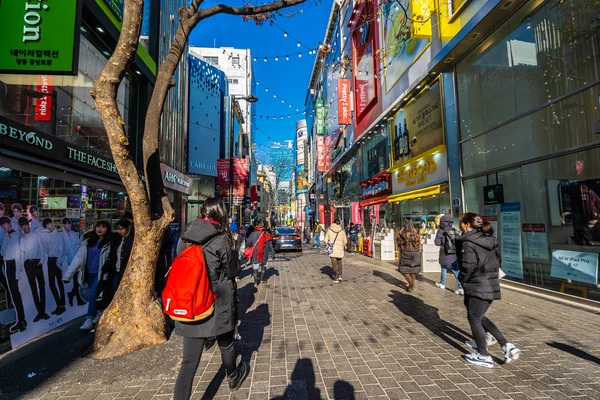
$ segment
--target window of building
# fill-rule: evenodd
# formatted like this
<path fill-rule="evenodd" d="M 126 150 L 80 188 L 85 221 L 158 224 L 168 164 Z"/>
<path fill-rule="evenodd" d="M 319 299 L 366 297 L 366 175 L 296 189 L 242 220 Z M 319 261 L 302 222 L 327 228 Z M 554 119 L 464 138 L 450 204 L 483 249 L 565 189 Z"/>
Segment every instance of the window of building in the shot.
<path fill-rule="evenodd" d="M 219 58 L 216 56 L 204 56 L 203 59 L 207 62 L 215 66 L 218 66 L 219 64 Z"/>
<path fill-rule="evenodd" d="M 470 1 L 468 0 L 447 0 L 448 6 L 448 15 L 449 17 L 453 17 L 460 12 L 465 5 Z"/>
<path fill-rule="evenodd" d="M 239 56 L 236 56 L 232 57 L 232 65 L 235 66 L 239 66 L 240 64 L 240 58 Z"/>

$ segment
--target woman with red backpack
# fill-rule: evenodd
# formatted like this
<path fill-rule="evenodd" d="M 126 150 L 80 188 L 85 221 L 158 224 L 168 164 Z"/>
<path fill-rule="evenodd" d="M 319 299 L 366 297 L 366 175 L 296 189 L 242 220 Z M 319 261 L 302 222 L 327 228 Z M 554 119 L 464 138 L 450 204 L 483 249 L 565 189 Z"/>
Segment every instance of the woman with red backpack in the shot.
<path fill-rule="evenodd" d="M 176 322 L 175 332 L 184 338 L 183 358 L 174 391 L 174 400 L 190 399 L 194 376 L 199 364 L 206 341 L 216 336 L 221 353 L 223 365 L 225 369 L 230 390 L 234 391 L 238 389 L 248 375 L 249 365 L 242 361 L 236 368 L 236 358 L 234 344 L 234 331 L 237 321 L 237 303 L 235 278 L 239 273 L 239 261 L 233 248 L 234 244 L 229 225 L 226 208 L 220 200 L 209 198 L 204 203 L 200 211 L 200 219 L 189 224 L 183 233 L 177 247 L 178 255 L 191 245 L 201 245 L 210 280 L 212 291 L 215 295 L 214 312 L 207 318 L 194 322 Z"/>

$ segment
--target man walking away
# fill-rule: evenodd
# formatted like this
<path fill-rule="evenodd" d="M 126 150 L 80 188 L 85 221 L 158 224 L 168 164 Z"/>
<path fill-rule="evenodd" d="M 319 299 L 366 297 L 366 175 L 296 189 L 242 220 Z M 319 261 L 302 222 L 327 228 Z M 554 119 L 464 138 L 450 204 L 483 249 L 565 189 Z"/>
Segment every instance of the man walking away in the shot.
<path fill-rule="evenodd" d="M 320 248 L 321 244 L 320 243 L 320 236 L 323 230 L 322 226 L 319 224 L 317 224 L 314 231 L 313 244 L 313 248 Z"/>
<path fill-rule="evenodd" d="M 336 219 L 326 232 L 325 239 L 326 244 L 333 246 L 333 252 L 329 254 L 331 260 L 334 273 L 334 282 L 338 283 L 342 282 L 342 261 L 347 243 L 347 236 L 340 224 L 340 220 Z"/>
<path fill-rule="evenodd" d="M 460 236 L 460 231 L 454 228 L 452 217 L 448 215 L 441 215 L 439 222 L 440 229 L 438 230 L 434 241 L 436 245 L 440 247 L 439 254 L 439 262 L 441 266 L 441 274 L 440 281 L 436 282 L 436 286 L 444 291 L 448 269 L 454 274 L 456 279 L 458 288 L 454 293 L 458 295 L 464 295 L 464 291 L 460 282 L 458 279 L 459 274 L 456 251 L 456 238 Z"/>
<path fill-rule="evenodd" d="M 38 232 L 42 237 L 48 259 L 48 273 L 49 287 L 56 304 L 56 309 L 51 313 L 54 315 L 60 315 L 66 311 L 65 304 L 65 295 L 64 284 L 62 281 L 62 272 L 59 265 L 62 265 L 63 249 L 62 238 L 55 229 L 52 218 L 45 218 L 42 222 L 44 229 Z"/>
<path fill-rule="evenodd" d="M 24 267 L 31 290 L 33 299 L 38 313 L 32 322 L 37 322 L 41 320 L 46 320 L 50 318 L 45 311 L 46 304 L 45 281 L 42 261 L 46 259 L 46 251 L 40 235 L 36 232 L 32 232 L 27 218 L 22 217 L 18 220 L 21 231 L 21 235 L 19 245 L 24 262 Z"/>
<path fill-rule="evenodd" d="M 15 308 L 17 319 L 15 324 L 10 329 L 10 333 L 23 332 L 26 328 L 27 324 L 25 318 L 24 309 L 21 295 L 19 289 L 18 280 L 23 276 L 22 269 L 22 262 L 19 244 L 19 233 L 13 230 L 11 220 L 7 217 L 0 217 L 0 226 L 5 233 L 4 238 L 1 244 L 1 250 L 6 271 L 7 283 L 11 299 Z"/>

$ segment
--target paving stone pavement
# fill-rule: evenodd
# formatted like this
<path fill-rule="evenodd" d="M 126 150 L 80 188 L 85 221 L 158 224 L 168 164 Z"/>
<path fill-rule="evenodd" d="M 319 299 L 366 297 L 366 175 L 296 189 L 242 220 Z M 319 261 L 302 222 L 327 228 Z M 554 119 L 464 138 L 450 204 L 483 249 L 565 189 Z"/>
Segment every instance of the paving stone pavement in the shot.
<path fill-rule="evenodd" d="M 250 375 L 239 391 L 230 395 L 217 349 L 204 353 L 195 381 L 193 399 L 454 399 L 600 399 L 600 314 L 504 289 L 503 300 L 494 303 L 488 314 L 510 340 L 522 349 L 521 360 L 502 366 L 500 347 L 490 349 L 497 362 L 495 368 L 489 369 L 468 365 L 461 357 L 468 349 L 463 342 L 471 337 L 461 296 L 454 295 L 450 289 L 455 286 L 450 275 L 447 290 L 440 290 L 427 280 L 419 281 L 414 292 L 406 293 L 403 281 L 391 265 L 357 255 L 344 258 L 343 284 L 332 283 L 328 256 L 306 247 L 303 254 L 280 255 L 269 263 L 268 282 L 261 285 L 257 293 L 253 293 L 249 271 L 243 271 L 240 284 L 241 320 L 239 331 L 242 336 L 238 348 L 251 366 Z M 27 393 L 13 393 L 11 398 L 40 399 L 171 399 L 183 341 L 174 335 L 166 345 L 137 354 L 134 362 L 128 355 L 112 362 L 84 359 L 74 361 Z"/>

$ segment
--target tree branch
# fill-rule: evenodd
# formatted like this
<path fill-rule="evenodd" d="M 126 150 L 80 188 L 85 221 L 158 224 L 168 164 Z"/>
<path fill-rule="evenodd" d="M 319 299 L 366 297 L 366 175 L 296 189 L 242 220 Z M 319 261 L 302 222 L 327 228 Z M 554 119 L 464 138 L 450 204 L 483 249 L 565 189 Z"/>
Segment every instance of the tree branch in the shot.
<path fill-rule="evenodd" d="M 252 6 L 238 7 L 222 4 L 218 4 L 209 8 L 198 11 L 199 18 L 202 19 L 207 18 L 214 15 L 223 13 L 224 14 L 245 16 L 261 14 L 282 9 L 291 7 L 305 2 L 307 0 L 284 0 L 256 7 Z"/>

